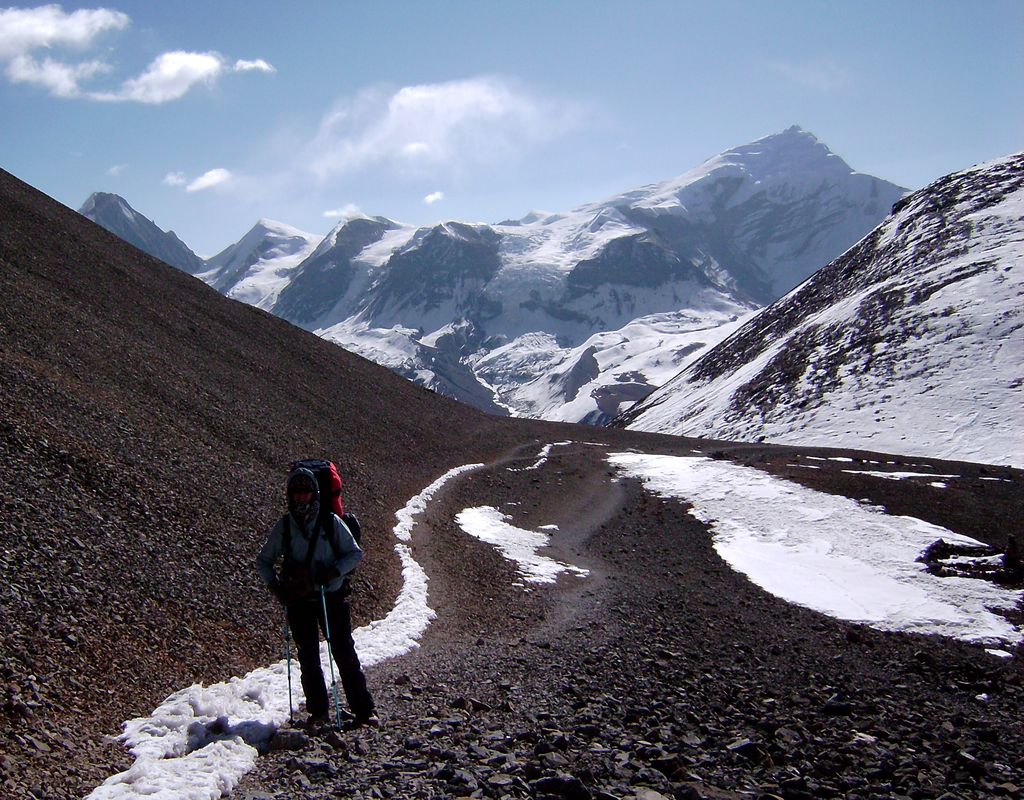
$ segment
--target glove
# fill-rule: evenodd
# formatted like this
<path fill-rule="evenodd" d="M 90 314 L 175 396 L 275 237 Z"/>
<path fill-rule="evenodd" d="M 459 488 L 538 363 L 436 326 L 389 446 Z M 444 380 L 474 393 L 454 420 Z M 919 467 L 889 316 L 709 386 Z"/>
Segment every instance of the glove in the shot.
<path fill-rule="evenodd" d="M 288 594 L 279 580 L 275 578 L 268 586 L 269 590 L 282 605 L 288 605 Z"/>
<path fill-rule="evenodd" d="M 341 574 L 336 565 L 332 564 L 328 565 L 324 564 L 318 564 L 315 571 L 315 582 L 317 586 L 326 586 L 338 578 Z"/>

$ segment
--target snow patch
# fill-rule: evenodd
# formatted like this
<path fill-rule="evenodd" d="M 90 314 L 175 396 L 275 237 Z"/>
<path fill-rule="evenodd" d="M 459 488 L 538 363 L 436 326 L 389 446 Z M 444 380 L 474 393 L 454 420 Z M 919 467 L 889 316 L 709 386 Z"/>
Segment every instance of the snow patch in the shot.
<path fill-rule="evenodd" d="M 588 570 L 564 563 L 539 554 L 538 550 L 550 544 L 550 537 L 544 533 L 519 528 L 509 523 L 509 517 L 492 506 L 465 509 L 456 516 L 456 520 L 466 533 L 495 547 L 507 559 L 516 563 L 523 578 L 528 583 L 537 584 L 554 583 L 562 571 L 584 577 L 590 574 Z"/>
<path fill-rule="evenodd" d="M 894 517 L 846 498 L 820 493 L 751 468 L 717 460 L 622 453 L 609 456 L 610 463 L 621 472 L 642 479 L 648 489 L 660 495 L 681 498 L 693 504 L 691 514 L 711 527 L 716 551 L 737 570 L 768 591 L 784 599 L 848 621 L 866 624 L 882 630 L 937 634 L 969 642 L 1013 646 L 1024 640 L 1024 631 L 994 611 L 1016 609 L 1024 598 L 1024 591 L 1004 589 L 982 579 L 932 576 L 916 559 L 926 547 L 941 538 L 951 543 L 981 546 L 980 542 L 911 517 Z"/>

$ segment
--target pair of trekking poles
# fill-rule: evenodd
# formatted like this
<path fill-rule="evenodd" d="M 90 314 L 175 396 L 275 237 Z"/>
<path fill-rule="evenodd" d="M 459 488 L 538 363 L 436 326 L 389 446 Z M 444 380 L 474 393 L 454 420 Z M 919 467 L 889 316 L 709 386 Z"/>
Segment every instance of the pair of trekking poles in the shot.
<path fill-rule="evenodd" d="M 329 622 L 327 613 L 325 589 L 321 585 L 320 590 L 322 612 L 323 612 L 325 636 L 327 645 L 336 723 L 338 729 L 342 728 L 341 714 L 337 683 L 334 672 L 334 660 L 331 642 Z M 291 638 L 287 615 L 284 624 L 284 633 L 288 678 L 289 704 L 289 722 L 294 724 L 294 715 L 291 664 Z"/>

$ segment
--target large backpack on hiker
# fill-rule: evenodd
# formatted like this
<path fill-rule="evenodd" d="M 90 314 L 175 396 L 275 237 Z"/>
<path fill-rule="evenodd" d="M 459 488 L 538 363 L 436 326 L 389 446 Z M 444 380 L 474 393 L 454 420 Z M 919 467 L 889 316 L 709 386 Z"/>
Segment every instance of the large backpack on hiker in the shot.
<path fill-rule="evenodd" d="M 342 483 L 340 474 L 333 462 L 319 459 L 308 459 L 294 462 L 290 465 L 290 472 L 301 467 L 313 473 L 318 485 L 320 509 L 317 523 L 319 534 L 325 536 L 331 547 L 336 559 L 340 556 L 336 539 L 333 533 L 332 515 L 337 515 L 344 522 L 357 544 L 361 544 L 361 528 L 358 518 L 350 512 L 345 512 L 341 495 Z M 289 561 L 291 551 L 291 523 L 290 514 L 286 513 L 283 518 L 283 550 L 286 555 L 282 575 L 282 582 L 285 586 L 287 593 L 299 599 L 311 599 L 314 595 L 310 559 L 304 564 L 296 564 Z M 347 595 L 351 592 L 350 579 L 346 578 L 340 591 Z"/>
<path fill-rule="evenodd" d="M 344 521 L 357 543 L 361 545 L 361 531 L 359 522 L 355 515 L 344 511 L 342 496 L 342 480 L 335 464 L 331 461 L 319 459 L 309 459 L 293 462 L 290 466 L 290 470 L 304 468 L 312 472 L 318 483 L 320 502 L 320 523 L 323 527 L 329 519 L 330 513 L 334 513 Z M 328 530 L 325 526 L 321 530 Z M 332 547 L 334 542 L 331 537 Z"/>

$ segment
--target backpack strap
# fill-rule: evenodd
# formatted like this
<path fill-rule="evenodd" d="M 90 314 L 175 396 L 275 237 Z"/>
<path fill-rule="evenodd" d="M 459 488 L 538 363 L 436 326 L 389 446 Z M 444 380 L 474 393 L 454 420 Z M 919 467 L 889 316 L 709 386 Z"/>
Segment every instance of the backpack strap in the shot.
<path fill-rule="evenodd" d="M 282 519 L 282 523 L 283 527 L 282 532 L 282 548 L 285 561 L 291 560 L 291 533 L 290 514 L 286 513 Z"/>
<path fill-rule="evenodd" d="M 310 539 L 304 563 L 306 570 L 311 573 L 313 561 L 315 560 L 315 552 L 323 526 L 319 525 L 314 528 L 312 537 Z"/>
<path fill-rule="evenodd" d="M 337 561 L 341 558 L 340 545 L 337 538 L 336 527 L 333 523 L 334 513 L 329 511 L 327 515 L 321 515 L 319 524 L 324 536 L 330 544 L 335 561 Z"/>

